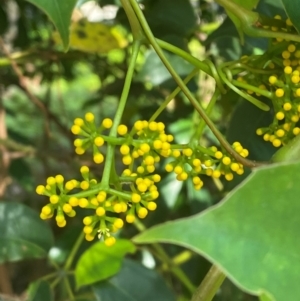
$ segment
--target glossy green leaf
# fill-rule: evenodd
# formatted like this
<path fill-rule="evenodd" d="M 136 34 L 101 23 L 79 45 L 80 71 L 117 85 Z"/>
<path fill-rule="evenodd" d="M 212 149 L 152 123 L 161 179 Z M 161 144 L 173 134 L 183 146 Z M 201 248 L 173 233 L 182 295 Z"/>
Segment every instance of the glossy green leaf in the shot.
<path fill-rule="evenodd" d="M 155 270 L 151 270 L 134 261 L 129 259 L 125 259 L 120 272 L 109 280 L 99 283 L 93 287 L 94 293 L 98 301 L 139 301 L 151 300 L 160 301 L 175 301 L 175 297 L 171 290 L 167 286 L 164 279 Z"/>
<path fill-rule="evenodd" d="M 296 0 L 282 0 L 283 5 L 287 15 L 289 17 L 297 31 L 300 32 L 300 1 Z"/>
<path fill-rule="evenodd" d="M 214 263 L 220 266 L 231 280 L 245 291 L 258 295 L 267 294 L 274 297 L 269 300 L 284 301 L 293 301 L 300 296 L 299 278 L 300 274 L 300 244 L 299 235 L 300 221 L 299 217 L 300 207 L 299 197 L 300 193 L 300 163 L 285 163 L 257 169 L 238 187 L 228 194 L 222 202 L 198 215 L 154 227 L 135 237 L 134 242 L 139 243 L 167 242 L 184 246 L 201 254 Z"/>
<path fill-rule="evenodd" d="M 38 258 L 45 257 L 53 242 L 53 235 L 48 225 L 40 219 L 38 213 L 34 211 L 26 206 L 19 203 L 9 202 L 0 202 L 0 240 L 1 244 L 0 251 L 0 263 L 2 262 L 15 261 L 30 258 Z"/>
<path fill-rule="evenodd" d="M 36 6 L 44 12 L 54 24 L 60 35 L 65 49 L 66 50 L 68 49 L 69 41 L 69 27 L 73 10 L 76 4 L 77 0 L 27 0 Z"/>
<path fill-rule="evenodd" d="M 226 10 L 228 15 L 232 20 L 233 21 L 240 36 L 240 38 L 242 42 L 242 45 L 244 42 L 244 37 L 243 32 L 242 25 L 239 19 L 231 12 L 227 10 Z M 256 7 L 257 3 L 258 5 L 259 0 L 231 0 L 242 7 L 246 9 L 251 10 Z"/>
<path fill-rule="evenodd" d="M 75 272 L 77 287 L 94 283 L 105 279 L 114 275 L 120 270 L 123 259 L 126 254 L 135 252 L 135 246 L 128 240 L 118 239 L 114 245 L 108 248 L 103 242 L 98 242 L 93 245 L 86 251 L 83 254 L 78 261 Z"/>
<path fill-rule="evenodd" d="M 52 291 L 49 283 L 45 281 L 37 281 L 33 283 L 32 283 L 29 288 L 27 293 L 28 297 L 27 301 L 42 301 L 40 300 L 47 301 L 53 301 L 54 299 L 53 293 Z"/>

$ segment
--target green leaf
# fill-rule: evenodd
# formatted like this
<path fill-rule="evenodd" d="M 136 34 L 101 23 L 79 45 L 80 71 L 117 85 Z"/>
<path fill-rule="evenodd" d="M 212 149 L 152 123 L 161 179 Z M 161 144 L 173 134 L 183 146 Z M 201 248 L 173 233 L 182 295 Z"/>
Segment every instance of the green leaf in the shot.
<path fill-rule="evenodd" d="M 66 52 L 68 50 L 69 42 L 69 27 L 73 10 L 76 4 L 77 0 L 26 0 L 35 5 L 45 13 L 53 23 L 58 31 L 62 40 Z"/>
<path fill-rule="evenodd" d="M 185 0 L 176 0 L 176 5 L 174 5 L 174 0 L 157 0 L 155 1 L 148 1 L 149 4 L 145 6 L 145 16 L 155 36 L 162 38 L 171 34 L 184 37 L 190 34 L 196 28 L 197 24 L 197 20 L 196 15 L 192 6 L 190 2 Z"/>
<path fill-rule="evenodd" d="M 47 301 L 52 301 L 54 300 L 53 293 L 52 291 L 49 283 L 45 281 L 37 281 L 33 283 L 32 283 L 29 288 L 28 291 L 28 301 L 42 301 L 40 300 Z"/>
<path fill-rule="evenodd" d="M 252 104 L 247 101 L 242 101 L 235 109 L 232 115 L 229 126 L 227 132 L 227 140 L 231 143 L 238 141 L 249 151 L 249 157 L 251 160 L 264 161 L 270 160 L 270 159 L 277 149 L 269 142 L 264 141 L 260 135 L 259 137 L 256 133 L 257 128 L 265 127 L 272 123 L 273 117 L 271 112 L 266 112 L 261 110 Z"/>
<path fill-rule="evenodd" d="M 239 18 L 234 15 L 233 13 L 226 9 L 226 6 L 225 9 L 228 15 L 234 23 L 239 34 L 241 41 L 242 44 L 244 44 L 244 36 L 242 27 L 242 23 L 240 22 Z M 242 7 L 246 9 L 251 10 L 256 7 L 257 3 L 258 5 L 259 0 L 232 0 L 232 2 L 234 2 Z"/>
<path fill-rule="evenodd" d="M 300 159 L 300 136 L 297 136 L 287 144 L 282 147 L 276 152 L 272 158 L 272 162 L 292 162 L 299 161 Z"/>
<path fill-rule="evenodd" d="M 38 213 L 27 207 L 21 204 L 12 202 L 8 203 L 2 201 L 0 204 L 0 239 L 1 243 L 0 254 L 0 263 L 4 262 L 20 260 L 30 258 L 38 258 L 45 257 L 53 242 L 53 235 L 48 225 L 40 219 Z"/>
<path fill-rule="evenodd" d="M 297 31 L 300 33 L 300 1 L 296 0 L 281 0 L 282 2 L 287 15 L 290 19 Z"/>
<path fill-rule="evenodd" d="M 270 296 L 263 293 L 263 294 L 259 296 L 259 300 L 262 301 L 270 301 L 274 300 L 274 298 Z"/>
<path fill-rule="evenodd" d="M 123 258 L 127 253 L 135 253 L 135 246 L 128 240 L 118 239 L 114 245 L 108 248 L 103 242 L 98 242 L 93 245 L 86 251 L 83 254 L 78 261 L 75 272 L 77 287 L 94 283 L 105 279 L 114 275 L 120 270 Z"/>
<path fill-rule="evenodd" d="M 28 165 L 25 159 L 23 158 L 19 158 L 12 161 L 9 168 L 9 173 L 12 178 L 13 178 L 24 188 L 31 191 L 34 189 L 34 185 L 31 170 Z"/>
<path fill-rule="evenodd" d="M 279 15 L 284 16 L 285 12 L 284 13 L 283 7 L 282 0 L 260 0 L 256 8 L 258 12 L 264 15 L 268 16 L 272 18 L 276 15 L 278 14 Z"/>
<path fill-rule="evenodd" d="M 222 202 L 198 215 L 161 225 L 144 232 L 133 239 L 137 243 L 168 242 L 184 246 L 201 254 L 214 263 L 220 266 L 229 278 L 242 289 L 255 295 L 268 294 L 272 296 L 278 301 L 293 301 L 300 296 L 299 278 L 300 274 L 300 244 L 299 235 L 300 221 L 299 217 L 300 207 L 299 197 L 300 193 L 300 162 L 287 164 L 278 164 L 254 170 L 252 174 L 237 188 L 230 193 Z"/>
<path fill-rule="evenodd" d="M 238 60 L 243 54 L 248 55 L 253 54 L 254 48 L 267 49 L 268 43 L 268 39 L 259 38 L 255 38 L 247 36 L 245 38 L 245 42 L 243 46 L 241 45 L 238 32 L 237 31 L 235 25 L 230 18 L 226 18 L 222 25 L 220 26 L 208 36 L 204 43 L 205 46 L 212 45 L 216 48 L 218 55 L 222 57 L 226 60 Z"/>
<path fill-rule="evenodd" d="M 8 25 L 8 19 L 5 11 L 1 5 L 0 3 L 0 34 L 3 35 L 7 29 Z"/>
<path fill-rule="evenodd" d="M 93 289 L 97 300 L 106 301 L 120 300 L 125 301 L 142 301 L 146 300 L 165 301 L 175 301 L 175 297 L 171 290 L 167 286 L 162 276 L 155 271 L 146 268 L 140 264 L 130 259 L 125 259 L 120 272 L 109 280 L 102 282 L 94 286 Z"/>
<path fill-rule="evenodd" d="M 149 82 L 156 86 L 161 84 L 171 78 L 171 76 L 169 72 L 161 61 L 160 59 L 154 51 L 148 51 L 146 55 L 146 59 L 141 69 L 136 76 L 135 80 L 142 82 Z M 180 76 L 184 76 L 190 73 L 194 68 L 191 64 L 187 62 L 179 56 L 175 55 L 165 52 L 165 56 Z"/>

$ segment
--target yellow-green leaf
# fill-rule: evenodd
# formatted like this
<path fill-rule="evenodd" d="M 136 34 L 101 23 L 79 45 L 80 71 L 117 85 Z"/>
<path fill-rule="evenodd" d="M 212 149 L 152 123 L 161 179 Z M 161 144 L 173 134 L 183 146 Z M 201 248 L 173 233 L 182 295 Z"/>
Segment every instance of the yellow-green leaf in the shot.
<path fill-rule="evenodd" d="M 135 253 L 135 247 L 129 240 L 121 239 L 117 239 L 116 243 L 113 246 L 109 247 L 104 244 L 104 242 L 98 242 L 93 245 L 86 251 L 82 255 L 79 259 L 76 267 L 75 274 L 77 286 L 80 287 L 84 285 L 88 285 L 105 279 L 114 275 L 120 270 L 123 259 L 126 253 Z"/>
<path fill-rule="evenodd" d="M 82 18 L 79 22 L 72 22 L 70 29 L 70 47 L 84 52 L 93 53 L 107 53 L 111 50 L 125 47 L 127 44 L 126 40 L 118 29 L 117 27 L 113 27 L 97 22 L 90 22 Z M 56 43 L 60 45 L 61 41 L 58 34 L 54 33 L 53 37 Z"/>

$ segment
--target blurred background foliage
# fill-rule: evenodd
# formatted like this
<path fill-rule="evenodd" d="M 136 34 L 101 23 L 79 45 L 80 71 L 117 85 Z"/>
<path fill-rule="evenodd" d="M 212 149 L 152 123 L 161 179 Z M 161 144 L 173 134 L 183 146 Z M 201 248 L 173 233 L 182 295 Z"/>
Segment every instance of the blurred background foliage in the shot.
<path fill-rule="evenodd" d="M 0 270 L 0 300 L 9 300 L 8 296 L 17 295 L 19 299 L 40 300 L 67 300 L 65 287 L 54 279 L 51 283 L 39 279 L 64 264 L 82 228 L 82 217 L 80 213 L 63 229 L 57 228 L 52 221 L 46 222 L 39 220 L 38 213 L 44 204 L 43 199 L 35 194 L 35 187 L 49 176 L 62 173 L 65 178 L 73 178 L 79 175 L 79 165 L 88 165 L 97 177 L 101 178 L 102 166 L 95 167 L 88 156 L 76 157 L 73 148 L 73 138 L 69 129 L 74 119 L 89 111 L 93 112 L 99 121 L 105 117 L 113 117 L 122 89 L 127 67 L 132 38 L 126 16 L 118 0 L 79 1 L 72 17 L 77 26 L 72 32 L 70 50 L 65 53 L 56 36 L 52 25 L 44 14 L 34 6 L 24 0 L 0 0 L 0 33 L 6 49 L 0 48 L 0 150 L 1 154 L 0 183 Z M 201 60 L 209 58 L 217 64 L 225 60 L 234 60 L 245 54 L 262 53 L 267 47 L 268 40 L 249 38 L 241 46 L 236 28 L 220 6 L 209 0 L 146 0 L 140 1 L 149 24 L 155 36 L 188 51 Z M 119 273 L 112 277 L 81 288 L 76 291 L 76 300 L 146 300 L 144 293 L 149 291 L 147 300 L 189 300 L 189 292 L 168 270 L 162 262 L 157 261 L 151 252 L 151 247 L 142 247 L 134 254 L 128 255 Z M 145 220 L 146 227 L 166 221 L 195 214 L 216 203 L 231 189 L 241 181 L 241 177 L 228 184 L 213 182 L 211 178 L 204 178 L 205 185 L 201 191 L 195 191 L 192 184 L 179 182 L 171 175 L 166 175 L 162 164 L 160 171 L 164 178 L 160 185 L 159 208 Z M 220 98 L 211 117 L 231 143 L 238 139 L 249 151 L 251 160 L 268 160 L 274 152 L 273 147 L 256 137 L 254 129 L 269 124 L 271 116 L 239 98 L 233 91 Z M 143 46 L 138 62 L 125 113 L 122 122 L 130 126 L 138 119 L 148 119 L 176 86 L 169 74 L 151 48 Z M 178 143 L 187 143 L 200 119 L 183 95 L 179 94 L 158 118 L 167 124 L 167 131 L 173 134 Z M 199 255 L 189 253 L 189 259 L 182 264 L 182 268 L 194 285 L 198 285 L 211 265 Z M 205 107 L 214 91 L 214 81 L 204 74 L 200 74 L 189 83 L 189 87 Z M 226 279 L 214 301 L 250 301 L 258 299 L 242 292 Z M 262 0 L 256 10 L 268 15 L 284 14 L 280 0 Z M 182 78 L 191 72 L 192 66 L 170 53 L 165 53 Z M 217 144 L 216 140 L 210 131 L 206 128 L 201 142 L 207 146 Z M 119 236 L 129 238 L 138 232 L 133 226 L 127 226 Z M 172 258 L 184 250 L 177 246 L 163 246 Z M 92 244 L 86 242 L 81 247 L 75 261 L 86 251 L 90 249 Z M 101 265 L 93 262 L 94 270 L 101 271 Z M 17 72 L 11 66 L 11 59 L 17 64 Z M 80 38 L 88 36 L 88 43 L 84 44 Z M 30 96 L 24 87 L 24 82 L 30 91 Z M 80 33 L 79 26 L 85 29 Z"/>

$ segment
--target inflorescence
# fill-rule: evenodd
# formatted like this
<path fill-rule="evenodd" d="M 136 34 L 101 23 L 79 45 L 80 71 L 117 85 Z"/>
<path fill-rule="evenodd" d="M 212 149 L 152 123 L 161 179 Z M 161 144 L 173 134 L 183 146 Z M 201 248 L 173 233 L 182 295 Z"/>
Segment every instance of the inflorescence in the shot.
<path fill-rule="evenodd" d="M 67 224 L 65 216 L 74 217 L 78 208 L 89 209 L 90 214 L 83 219 L 85 237 L 89 242 L 96 237 L 103 238 L 106 245 L 111 246 L 115 241 L 115 237 L 110 234 L 122 228 L 124 224 L 124 220 L 128 223 L 133 223 L 137 217 L 141 219 L 145 218 L 149 212 L 157 208 L 156 200 L 159 196 L 157 184 L 162 179 L 156 170 L 161 159 L 166 158 L 168 162 L 165 167 L 167 172 L 174 172 L 178 181 L 191 179 L 196 190 L 203 186 L 201 175 L 205 175 L 217 178 L 224 176 L 226 180 L 232 181 L 234 173 L 241 175 L 244 171 L 242 164 L 238 163 L 225 151 L 219 150 L 215 147 L 205 148 L 199 145 L 194 146 L 173 144 L 173 136 L 165 133 L 165 125 L 161 122 L 137 120 L 130 132 L 126 125 L 121 124 L 117 128 L 117 137 L 106 136 L 105 132 L 113 126 L 113 121 L 106 117 L 98 127 L 95 123 L 95 116 L 91 113 L 87 113 L 84 119 L 76 118 L 71 129 L 72 133 L 79 137 L 74 140 L 75 151 L 79 156 L 92 149 L 93 159 L 96 164 L 100 164 L 105 161 L 105 152 L 108 144 L 119 150 L 113 159 L 117 158 L 118 152 L 125 167 L 119 176 L 116 172 L 111 173 L 108 184 L 95 179 L 87 166 L 83 166 L 79 169 L 83 180 L 72 179 L 66 182 L 62 175 L 47 178 L 46 185 L 39 185 L 36 190 L 38 194 L 48 196 L 50 202 L 43 207 L 40 215 L 41 219 L 48 219 L 54 216 L 59 227 L 63 227 Z M 248 151 L 242 147 L 240 143 L 235 142 L 232 147 L 243 157 L 248 157 Z"/>
<path fill-rule="evenodd" d="M 243 165 L 235 160 L 227 151 L 214 146 L 206 148 L 193 141 L 185 145 L 173 143 L 174 137 L 165 133 L 165 126 L 162 122 L 139 120 L 135 122 L 133 128 L 129 131 L 126 125 L 120 124 L 115 128 L 112 119 L 105 118 L 99 126 L 95 124 L 95 116 L 91 113 L 87 113 L 84 118 L 75 118 L 71 131 L 77 137 L 74 141 L 75 150 L 76 154 L 81 155 L 92 152 L 94 164 L 106 163 L 106 155 L 110 166 L 105 165 L 104 171 L 109 167 L 111 172 L 104 177 L 100 181 L 94 177 L 87 166 L 82 166 L 80 170 L 82 180 L 72 179 L 66 182 L 62 175 L 48 178 L 45 186 L 39 185 L 35 191 L 39 194 L 49 197 L 50 202 L 43 207 L 40 215 L 41 219 L 48 219 L 55 215 L 57 225 L 63 228 L 66 224 L 65 216 L 74 217 L 78 208 L 89 209 L 90 214 L 83 219 L 85 238 L 90 241 L 96 237 L 104 239 L 105 244 L 109 246 L 114 244 L 115 238 L 112 234 L 124 227 L 124 222 L 133 223 L 137 217 L 141 219 L 145 218 L 150 211 L 156 210 L 159 194 L 157 185 L 160 181 L 161 177 L 156 170 L 162 159 L 166 160 L 165 171 L 174 172 L 178 181 L 191 180 L 195 189 L 199 189 L 203 186 L 202 175 L 209 176 L 216 179 L 223 177 L 228 181 L 232 180 L 235 174 L 240 175 L 244 173 Z M 278 38 L 272 40 L 272 44 L 266 52 L 261 55 L 243 56 L 240 60 L 225 64 L 223 69 L 219 68 L 222 79 L 226 84 L 242 96 L 263 109 L 268 108 L 266 101 L 267 97 L 272 103 L 274 114 L 273 122 L 269 126 L 257 129 L 257 133 L 276 147 L 284 145 L 300 133 L 300 129 L 298 125 L 300 116 L 300 44 Z M 271 30 L 292 33 L 297 32 L 290 20 L 283 21 L 280 16 L 275 16 L 276 22 L 281 27 L 271 26 Z M 248 150 L 243 148 L 239 142 L 234 142 L 232 148 L 243 157 L 248 157 Z M 119 173 L 115 168 L 115 162 L 120 157 L 125 168 Z M 106 133 L 111 129 L 110 135 Z"/>
<path fill-rule="evenodd" d="M 272 143 L 274 147 L 279 147 L 288 143 L 289 141 L 300 133 L 299 123 L 300 113 L 300 43 L 292 42 L 280 38 L 272 39 L 271 47 L 262 55 L 243 56 L 239 61 L 234 62 L 230 68 L 236 74 L 236 80 L 234 80 L 234 85 L 246 89 L 243 91 L 252 97 L 258 97 L 260 101 L 264 101 L 268 97 L 272 104 L 274 112 L 274 117 L 272 122 L 269 126 L 260 128 L 256 131 L 257 135 L 262 136 L 264 140 Z M 297 33 L 289 18 L 285 21 L 281 20 L 281 16 L 275 16 L 276 21 L 281 22 L 281 27 L 271 26 L 265 26 L 265 28 L 269 28 L 273 31 L 284 31 L 288 33 Z M 237 70 L 236 73 L 233 69 Z"/>

